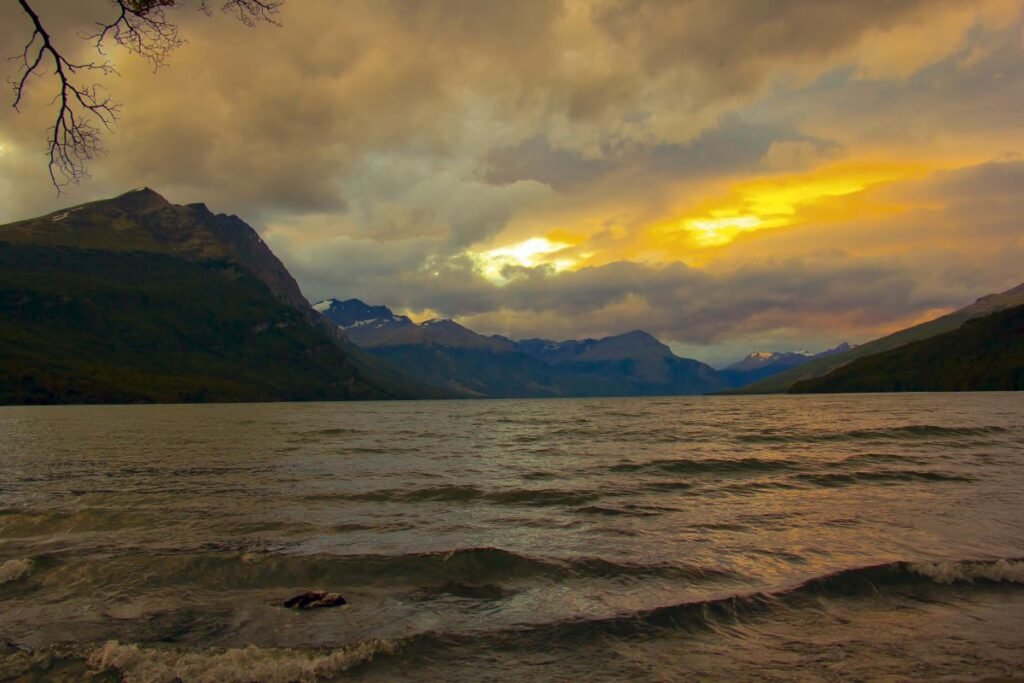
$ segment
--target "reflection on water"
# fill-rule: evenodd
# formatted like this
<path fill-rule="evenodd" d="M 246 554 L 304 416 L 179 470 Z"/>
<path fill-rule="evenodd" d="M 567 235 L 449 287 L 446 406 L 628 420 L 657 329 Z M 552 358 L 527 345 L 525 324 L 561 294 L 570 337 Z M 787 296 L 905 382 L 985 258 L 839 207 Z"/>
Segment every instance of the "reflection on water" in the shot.
<path fill-rule="evenodd" d="M 90 673 L 142 681 L 395 679 L 604 680 L 983 677 L 1012 675 L 1024 665 L 1024 478 L 1024 395 L 958 395 L 756 397 L 181 406 L 2 408 L 0 417 L 0 679 L 79 678 Z M 279 603 L 307 588 L 339 591 L 350 604 L 336 609 L 296 613 Z"/>

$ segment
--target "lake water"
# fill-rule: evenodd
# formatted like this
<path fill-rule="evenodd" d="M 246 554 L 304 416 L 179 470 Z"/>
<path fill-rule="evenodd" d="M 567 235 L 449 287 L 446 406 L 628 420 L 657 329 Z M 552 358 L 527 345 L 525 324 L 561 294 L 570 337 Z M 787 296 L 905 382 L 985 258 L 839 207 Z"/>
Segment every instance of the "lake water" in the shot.
<path fill-rule="evenodd" d="M 977 679 L 1021 676 L 1024 665 L 1024 394 L 735 397 L 165 406 L 0 408 L 0 680 L 257 681 L 330 680 L 573 681 Z M 281 606 L 285 599 L 309 589 L 338 591 L 348 606 L 298 612 Z"/>

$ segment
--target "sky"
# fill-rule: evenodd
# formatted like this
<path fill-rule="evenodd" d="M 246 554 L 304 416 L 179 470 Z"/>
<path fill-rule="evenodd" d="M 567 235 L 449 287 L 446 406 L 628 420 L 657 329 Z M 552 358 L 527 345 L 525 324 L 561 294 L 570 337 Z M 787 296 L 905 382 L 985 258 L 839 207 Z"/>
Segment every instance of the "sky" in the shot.
<path fill-rule="evenodd" d="M 186 40 L 161 69 L 113 47 L 106 52 L 120 74 L 100 81 L 124 107 L 89 179 L 57 196 L 47 177 L 45 149 L 54 85 L 46 76 L 33 80 L 22 110 L 0 109 L 0 223 L 149 185 L 175 203 L 204 202 L 214 211 L 238 215 L 257 229 L 312 299 L 356 297 L 419 318 L 450 317 L 482 333 L 562 339 L 648 330 L 682 355 L 721 365 L 754 350 L 824 349 L 843 341 L 862 342 L 938 315 L 1024 282 L 1024 0 L 508 0 L 286 0 L 277 25 L 245 26 L 215 11 L 210 17 L 184 5 L 171 13 Z M 71 53 L 94 58 L 76 34 L 112 12 L 105 0 L 35 0 L 36 9 Z M 7 56 L 18 56 L 31 28 L 15 2 L 0 7 L 0 42 Z M 8 78 L 16 74 L 17 62 L 5 61 Z"/>

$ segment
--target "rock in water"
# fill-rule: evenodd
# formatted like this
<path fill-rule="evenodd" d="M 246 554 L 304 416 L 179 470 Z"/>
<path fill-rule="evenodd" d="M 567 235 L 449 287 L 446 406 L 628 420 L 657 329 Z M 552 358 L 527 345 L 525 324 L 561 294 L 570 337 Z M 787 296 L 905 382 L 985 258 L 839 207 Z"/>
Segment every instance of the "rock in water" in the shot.
<path fill-rule="evenodd" d="M 338 593 L 331 593 L 323 591 L 307 591 L 291 598 L 284 602 L 284 607 L 288 608 L 303 609 L 310 609 L 341 606 L 347 604 L 347 600 Z"/>

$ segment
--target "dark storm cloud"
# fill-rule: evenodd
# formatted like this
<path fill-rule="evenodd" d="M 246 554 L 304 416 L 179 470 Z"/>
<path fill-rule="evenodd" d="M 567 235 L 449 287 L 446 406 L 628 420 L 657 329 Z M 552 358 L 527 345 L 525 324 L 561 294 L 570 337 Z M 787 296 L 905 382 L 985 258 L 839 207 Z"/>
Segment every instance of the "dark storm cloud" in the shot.
<path fill-rule="evenodd" d="M 107 138 L 110 153 L 93 164 L 94 180 L 57 200 L 47 182 L 43 155 L 50 94 L 40 78 L 22 114 L 0 110 L 0 220 L 9 220 L 148 184 L 177 202 L 204 201 L 216 210 L 239 214 L 260 228 L 311 296 L 340 295 L 465 318 L 489 330 L 525 335 L 559 329 L 566 336 L 643 327 L 679 342 L 727 341 L 786 328 L 813 335 L 825 326 L 862 335 L 1009 281 L 1021 245 L 1011 229 L 1020 211 L 1016 170 L 1006 165 L 956 172 L 890 188 L 897 217 L 849 217 L 752 234 L 709 253 L 648 254 L 650 226 L 678 221 L 707 196 L 728 195 L 733 181 L 814 170 L 839 159 L 905 162 L 920 159 L 928 171 L 966 166 L 1022 150 L 1019 0 L 834 0 L 634 0 L 477 2 L 473 0 L 288 0 L 279 27 L 244 28 L 227 17 L 175 10 L 188 43 L 155 75 L 145 62 L 112 52 L 121 76 L 106 83 L 126 105 L 117 132 Z M 504 285 L 483 277 L 482 253 L 556 230 L 578 236 L 571 255 L 593 265 L 576 271 L 506 264 Z M 61 36 L 72 36 L 110 6 L 104 1 L 35 0 Z M 0 37 L 6 54 L 19 53 L 26 24 L 15 2 L 0 8 Z"/>

